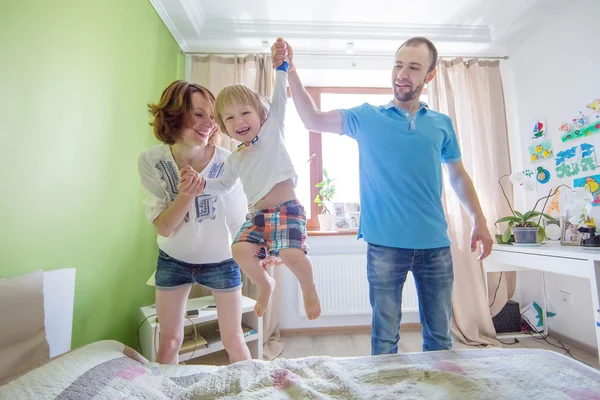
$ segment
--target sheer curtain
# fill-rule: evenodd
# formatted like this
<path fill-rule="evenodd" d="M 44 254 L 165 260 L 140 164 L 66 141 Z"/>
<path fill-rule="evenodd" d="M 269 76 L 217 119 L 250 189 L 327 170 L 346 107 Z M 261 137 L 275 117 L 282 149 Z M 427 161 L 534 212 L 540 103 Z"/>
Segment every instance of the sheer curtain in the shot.
<path fill-rule="evenodd" d="M 499 61 L 465 60 L 459 58 L 451 61 L 440 61 L 437 66 L 437 75 L 431 83 L 430 103 L 432 108 L 451 117 L 461 146 L 465 167 L 472 179 L 492 235 L 496 232 L 494 223 L 498 218 L 509 215 L 510 211 L 497 183 L 500 176 L 510 173 L 510 161 L 504 95 L 499 65 Z M 489 345 L 500 346 L 492 322 L 492 316 L 498 313 L 514 293 L 517 273 L 490 274 L 488 282 L 490 297 L 486 297 L 482 270 L 475 254 L 470 252 L 471 219 L 462 208 L 457 197 L 445 178 L 443 201 L 449 224 L 449 234 L 453 243 L 452 247 L 455 279 L 452 303 L 453 309 L 452 332 L 463 342 L 470 345 Z M 507 195 L 512 199 L 512 188 L 507 186 Z"/>
<path fill-rule="evenodd" d="M 255 55 L 224 57 L 213 55 L 192 57 L 192 82 L 205 86 L 216 96 L 226 86 L 233 84 L 243 84 L 262 95 L 270 98 L 272 93 L 274 72 L 271 65 L 270 54 L 264 55 Z M 284 347 L 280 339 L 280 320 L 282 289 L 282 272 L 280 267 L 269 267 L 268 272 L 277 283 L 272 299 L 270 307 L 263 317 L 264 340 L 263 353 L 265 359 L 271 360 L 282 354 Z M 244 275 L 242 292 L 245 296 L 256 298 L 256 288 Z M 222 134 L 221 141 L 221 146 L 231 151 L 235 150 L 239 143 Z M 202 290 L 197 288 L 193 291 L 193 296 L 206 295 Z"/>

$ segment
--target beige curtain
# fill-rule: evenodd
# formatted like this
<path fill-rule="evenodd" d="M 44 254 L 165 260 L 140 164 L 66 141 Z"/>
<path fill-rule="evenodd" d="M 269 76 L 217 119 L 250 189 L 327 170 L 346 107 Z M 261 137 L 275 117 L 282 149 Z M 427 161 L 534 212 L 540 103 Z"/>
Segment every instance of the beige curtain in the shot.
<path fill-rule="evenodd" d="M 255 55 L 227 57 L 222 57 L 213 55 L 203 56 L 192 56 L 192 72 L 191 76 L 193 82 L 204 86 L 217 96 L 221 89 L 232 84 L 243 84 L 262 95 L 271 98 L 273 86 L 273 70 L 271 66 L 270 54 L 265 55 Z M 279 327 L 280 321 L 282 289 L 282 269 L 270 267 L 267 272 L 277 282 L 270 307 L 263 317 L 264 343 L 263 349 L 264 359 L 271 360 L 282 354 L 284 347 L 280 339 L 280 331 Z M 256 298 L 256 288 L 245 275 L 243 281 L 244 285 L 242 293 L 251 298 Z M 235 150 L 239 143 L 222 134 L 221 146 L 231 151 Z M 207 294 L 200 288 L 195 288 L 192 293 L 193 297 Z"/>
<path fill-rule="evenodd" d="M 504 95 L 499 65 L 499 61 L 488 61 L 456 59 L 452 61 L 439 61 L 437 75 L 430 84 L 430 102 L 432 108 L 450 116 L 460 142 L 465 167 L 472 179 L 492 235 L 498 232 L 493 223 L 499 218 L 508 215 L 510 211 L 497 182 L 500 176 L 510 173 L 510 161 Z M 500 346 L 492 322 L 492 316 L 498 313 L 514 293 L 516 278 L 516 273 L 496 273 L 488 275 L 489 299 L 486 295 L 482 270 L 476 254 L 470 252 L 471 221 L 449 184 L 445 180 L 443 200 L 449 224 L 449 233 L 452 244 L 455 279 L 452 303 L 453 311 L 452 330 L 459 340 L 469 345 L 487 345 Z M 512 199 L 512 188 L 506 184 L 508 198 Z"/>

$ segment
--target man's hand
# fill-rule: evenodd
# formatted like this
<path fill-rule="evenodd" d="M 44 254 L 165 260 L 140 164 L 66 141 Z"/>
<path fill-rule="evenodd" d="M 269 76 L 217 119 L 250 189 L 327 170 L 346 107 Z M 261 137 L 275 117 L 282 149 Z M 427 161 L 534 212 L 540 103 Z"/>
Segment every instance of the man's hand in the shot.
<path fill-rule="evenodd" d="M 493 240 L 487 227 L 487 224 L 478 199 L 473 183 L 466 170 L 462 161 L 454 163 L 443 163 L 452 187 L 464 208 L 472 218 L 474 222 L 471 237 L 471 252 L 475 252 L 477 248 L 477 243 L 481 241 L 482 247 L 482 252 L 478 259 L 480 261 L 486 258 L 492 251 Z"/>
<path fill-rule="evenodd" d="M 493 240 L 489 231 L 487 227 L 486 221 L 484 220 L 476 220 L 473 227 L 471 237 L 471 252 L 476 251 L 478 242 L 481 242 L 482 248 L 482 252 L 477 261 L 481 261 L 490 255 L 492 248 L 493 244 Z"/>
<path fill-rule="evenodd" d="M 294 68 L 293 63 L 293 51 L 291 46 L 282 38 L 278 38 L 276 42 L 272 45 L 271 49 L 272 55 L 272 65 L 274 69 L 278 68 L 284 61 L 287 61 L 289 65 L 288 72 L 292 72 Z"/>

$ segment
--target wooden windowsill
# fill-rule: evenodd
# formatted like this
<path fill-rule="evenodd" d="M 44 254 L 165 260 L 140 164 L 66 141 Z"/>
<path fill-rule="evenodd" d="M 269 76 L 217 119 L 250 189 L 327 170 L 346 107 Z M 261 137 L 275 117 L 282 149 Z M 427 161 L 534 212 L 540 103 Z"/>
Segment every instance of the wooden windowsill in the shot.
<path fill-rule="evenodd" d="M 358 230 L 354 229 L 352 230 L 330 231 L 311 230 L 307 230 L 307 235 L 310 236 L 342 236 L 357 235 L 357 231 Z"/>

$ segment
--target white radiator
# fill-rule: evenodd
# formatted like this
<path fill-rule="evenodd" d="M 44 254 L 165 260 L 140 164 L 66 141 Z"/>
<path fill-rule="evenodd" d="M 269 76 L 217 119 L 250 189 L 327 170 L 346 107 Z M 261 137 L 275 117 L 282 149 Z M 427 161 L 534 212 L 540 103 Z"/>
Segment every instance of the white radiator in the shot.
<path fill-rule="evenodd" d="M 363 314 L 371 314 L 371 309 L 369 298 L 369 292 L 366 268 L 366 254 L 353 254 L 351 255 L 318 255 L 310 257 L 313 267 L 314 279 L 320 299 L 323 316 L 337 316 Z M 402 312 L 413 312 L 418 311 L 418 302 L 414 280 L 410 271 L 404 286 L 402 298 Z M 300 285 L 298 285 L 298 304 L 299 316 L 306 317 Z"/>

